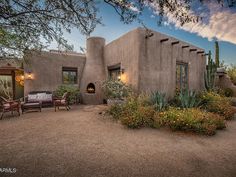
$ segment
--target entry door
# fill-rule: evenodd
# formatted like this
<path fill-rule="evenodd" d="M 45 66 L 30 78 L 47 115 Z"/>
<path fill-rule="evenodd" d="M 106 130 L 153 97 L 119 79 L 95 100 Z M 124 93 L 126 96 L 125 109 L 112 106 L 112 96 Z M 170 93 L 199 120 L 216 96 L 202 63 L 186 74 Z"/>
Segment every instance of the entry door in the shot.
<path fill-rule="evenodd" d="M 2 96 L 8 99 L 13 99 L 13 89 L 12 76 L 10 75 L 0 75 L 0 96 Z"/>

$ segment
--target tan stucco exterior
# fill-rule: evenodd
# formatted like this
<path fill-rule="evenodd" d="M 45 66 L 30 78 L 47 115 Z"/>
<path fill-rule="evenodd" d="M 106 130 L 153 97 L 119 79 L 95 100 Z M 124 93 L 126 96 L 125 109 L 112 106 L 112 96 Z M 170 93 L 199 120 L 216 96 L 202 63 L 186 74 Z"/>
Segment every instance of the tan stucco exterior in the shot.
<path fill-rule="evenodd" d="M 148 31 L 143 28 L 138 28 L 132 31 L 131 31 L 108 44 L 105 44 L 105 39 L 98 37 L 92 37 L 87 39 L 87 51 L 86 55 L 80 54 L 72 54 L 45 52 L 28 57 L 29 64 L 25 64 L 25 72 L 31 71 L 34 76 L 34 80 L 25 80 L 25 95 L 30 91 L 45 90 L 53 91 L 58 86 L 62 84 L 62 67 L 78 67 L 78 83 L 76 86 L 81 89 L 82 101 L 86 104 L 101 104 L 104 98 L 102 94 L 101 84 L 108 76 L 108 68 L 119 64 L 124 73 L 122 75 L 125 82 L 132 87 L 138 93 L 144 92 L 157 91 L 165 92 L 169 97 L 174 96 L 176 80 L 176 62 L 185 62 L 188 66 L 188 85 L 191 90 L 204 90 L 204 73 L 206 65 L 206 60 L 203 54 L 204 50 L 192 45 L 179 40 L 154 31 Z M 94 83 L 96 90 L 95 94 L 87 93 L 86 88 L 89 83 Z M 151 36 L 146 35 L 151 32 Z M 183 48 L 183 46 L 188 46 L 190 47 Z"/>

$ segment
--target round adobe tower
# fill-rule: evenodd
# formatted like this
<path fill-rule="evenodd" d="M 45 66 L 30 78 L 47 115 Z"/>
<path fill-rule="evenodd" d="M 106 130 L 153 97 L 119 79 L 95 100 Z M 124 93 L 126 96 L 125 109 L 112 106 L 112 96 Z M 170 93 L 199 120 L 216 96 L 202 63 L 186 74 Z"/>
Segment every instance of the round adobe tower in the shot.
<path fill-rule="evenodd" d="M 82 103 L 87 104 L 102 104 L 103 102 L 103 95 L 101 86 L 106 77 L 105 74 L 103 56 L 104 49 L 105 43 L 105 39 L 100 37 L 91 37 L 87 39 L 86 48 L 87 48 L 86 55 L 86 62 L 84 67 L 83 74 L 81 79 L 81 83 L 80 92 L 81 90 Z"/>

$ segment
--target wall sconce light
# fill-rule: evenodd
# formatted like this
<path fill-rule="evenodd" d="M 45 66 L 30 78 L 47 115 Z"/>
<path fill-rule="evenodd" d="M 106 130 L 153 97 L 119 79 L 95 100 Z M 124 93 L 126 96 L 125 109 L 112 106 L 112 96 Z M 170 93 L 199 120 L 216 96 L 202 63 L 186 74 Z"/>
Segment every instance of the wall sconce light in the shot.
<path fill-rule="evenodd" d="M 25 79 L 29 80 L 33 80 L 33 74 L 30 72 L 26 73 L 25 74 Z"/>
<path fill-rule="evenodd" d="M 123 67 L 120 71 L 122 75 L 123 73 L 124 75 L 124 71 L 125 71 Z"/>

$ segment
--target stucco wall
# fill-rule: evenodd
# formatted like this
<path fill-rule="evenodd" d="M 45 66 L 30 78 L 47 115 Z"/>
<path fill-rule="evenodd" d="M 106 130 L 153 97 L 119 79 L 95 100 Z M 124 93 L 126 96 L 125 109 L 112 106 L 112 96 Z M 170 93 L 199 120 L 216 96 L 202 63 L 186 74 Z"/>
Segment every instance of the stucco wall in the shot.
<path fill-rule="evenodd" d="M 85 56 L 83 55 L 68 54 L 58 53 L 46 52 L 43 52 L 39 53 L 34 53 L 30 56 L 26 56 L 26 61 L 28 62 L 24 64 L 24 69 L 25 73 L 30 72 L 28 71 L 32 72 L 34 79 L 32 80 L 25 80 L 25 87 L 24 92 L 26 96 L 30 91 L 54 91 L 58 86 L 62 84 L 62 67 L 73 67 L 73 68 L 77 67 L 78 69 L 77 73 L 78 75 L 78 84 L 74 85 L 79 87 L 80 80 L 82 75 L 82 71 L 85 63 Z"/>
<path fill-rule="evenodd" d="M 203 50 L 174 38 L 154 31 L 152 31 L 154 35 L 149 38 L 145 38 L 146 30 L 139 28 L 139 40 L 142 45 L 140 52 L 139 71 L 139 92 L 149 92 L 158 90 L 159 91 L 165 93 L 169 96 L 173 96 L 175 92 L 176 82 L 176 62 L 183 62 L 188 64 L 189 70 L 188 76 L 189 84 L 189 88 L 192 90 L 204 90 L 204 80 L 205 58 L 201 54 L 197 54 L 197 51 L 203 51 Z M 167 38 L 170 40 L 161 43 L 160 40 Z M 188 45 L 191 47 L 183 49 L 182 46 L 184 45 Z M 198 50 L 191 52 L 188 50 L 193 48 Z M 171 43 L 177 41 L 180 43 L 173 45 Z"/>
<path fill-rule="evenodd" d="M 138 76 L 139 72 L 138 69 L 138 65 L 140 54 L 140 48 L 141 46 L 139 38 L 139 31 L 140 30 L 136 29 L 134 30 L 129 32 L 116 40 L 113 41 L 104 47 L 104 65 L 107 78 L 108 76 L 108 66 L 112 66 L 120 63 L 121 64 L 121 68 L 124 69 L 124 80 L 127 84 L 131 85 L 134 90 L 138 90 Z"/>

